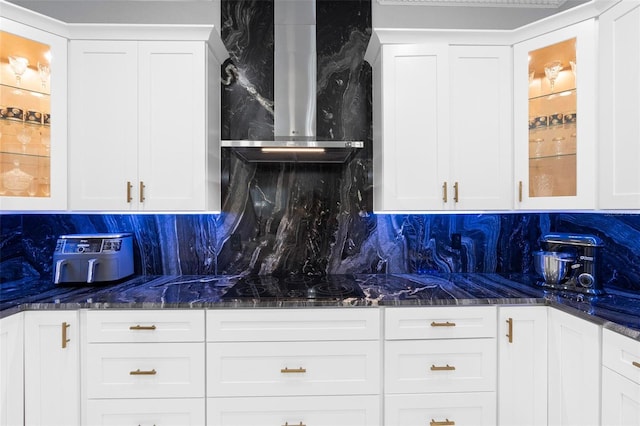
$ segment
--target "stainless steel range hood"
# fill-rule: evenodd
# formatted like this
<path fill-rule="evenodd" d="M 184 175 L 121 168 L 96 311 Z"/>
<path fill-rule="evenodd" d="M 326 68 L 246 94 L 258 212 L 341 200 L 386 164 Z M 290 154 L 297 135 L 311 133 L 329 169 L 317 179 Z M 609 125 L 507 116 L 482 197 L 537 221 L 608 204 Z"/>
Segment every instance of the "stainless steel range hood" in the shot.
<path fill-rule="evenodd" d="M 364 147 L 364 143 L 360 141 L 319 140 L 316 136 L 317 57 L 316 48 L 316 0 L 274 0 L 274 69 L 274 140 L 221 140 L 221 146 L 233 148 L 233 151 L 247 161 L 254 162 L 290 162 L 343 163 L 358 149 Z"/>

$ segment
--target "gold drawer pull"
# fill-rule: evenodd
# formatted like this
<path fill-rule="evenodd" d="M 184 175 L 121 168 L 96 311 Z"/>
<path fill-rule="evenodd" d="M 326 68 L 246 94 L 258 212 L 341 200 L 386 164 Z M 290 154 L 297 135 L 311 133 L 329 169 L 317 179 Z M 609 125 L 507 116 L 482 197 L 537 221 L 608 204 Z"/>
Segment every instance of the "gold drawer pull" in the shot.
<path fill-rule="evenodd" d="M 632 364 L 633 365 L 636 367 L 640 368 L 640 363 L 635 361 L 633 361 Z"/>
<path fill-rule="evenodd" d="M 447 418 L 445 421 L 436 421 L 433 419 L 431 420 L 430 425 L 431 426 L 453 426 L 455 425 L 455 421 L 452 421 Z"/>
<path fill-rule="evenodd" d="M 456 325 L 456 323 L 447 321 L 445 322 L 436 322 L 435 321 L 431 322 L 431 324 L 432 327 L 455 327 Z"/>
<path fill-rule="evenodd" d="M 155 369 L 149 370 L 147 371 L 138 369 L 134 371 L 130 371 L 129 375 L 156 375 L 157 373 Z"/>
<path fill-rule="evenodd" d="M 295 424 L 293 424 L 289 425 L 288 422 L 284 422 L 286 423 L 282 426 L 307 426 L 303 423 L 301 422 L 298 424 L 293 425 Z"/>
<path fill-rule="evenodd" d="M 280 370 L 282 374 L 283 373 L 306 373 L 306 369 L 301 367 L 296 369 L 290 369 L 286 367 L 285 368 Z"/>
<path fill-rule="evenodd" d="M 447 364 L 444 366 L 438 366 L 432 365 L 430 368 L 431 371 L 451 371 L 455 370 L 455 367 Z"/>
<path fill-rule="evenodd" d="M 61 325 L 61 329 L 62 339 L 61 346 L 63 349 L 67 348 L 67 343 L 71 341 L 67 337 L 67 329 L 71 326 L 67 322 L 63 322 Z"/>
<path fill-rule="evenodd" d="M 156 330 L 156 326 L 155 325 L 147 326 L 136 325 L 134 326 L 130 326 L 129 329 L 132 330 Z"/>

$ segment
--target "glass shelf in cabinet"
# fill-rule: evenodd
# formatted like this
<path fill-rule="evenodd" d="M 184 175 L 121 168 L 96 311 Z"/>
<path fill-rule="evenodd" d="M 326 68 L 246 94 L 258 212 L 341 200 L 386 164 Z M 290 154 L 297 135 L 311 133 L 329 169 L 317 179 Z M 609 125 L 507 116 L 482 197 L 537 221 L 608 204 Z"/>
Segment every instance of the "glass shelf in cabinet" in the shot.
<path fill-rule="evenodd" d="M 45 97 L 49 97 L 51 96 L 49 92 L 45 92 L 36 90 L 26 89 L 25 88 L 20 86 L 3 83 L 0 83 L 0 88 L 4 88 L 16 91 L 25 92 L 31 94 L 35 94 L 39 96 Z"/>
<path fill-rule="evenodd" d="M 552 93 L 551 92 L 542 94 L 528 98 L 529 101 L 542 100 L 551 100 L 560 97 L 566 96 L 575 95 L 577 91 L 575 87 Z"/>
<path fill-rule="evenodd" d="M 27 153 L 10 151 L 2 150 L 1 152 L 0 150 L 0 155 L 6 155 L 17 156 L 23 158 L 47 159 L 50 159 L 50 154 L 41 154 Z"/>

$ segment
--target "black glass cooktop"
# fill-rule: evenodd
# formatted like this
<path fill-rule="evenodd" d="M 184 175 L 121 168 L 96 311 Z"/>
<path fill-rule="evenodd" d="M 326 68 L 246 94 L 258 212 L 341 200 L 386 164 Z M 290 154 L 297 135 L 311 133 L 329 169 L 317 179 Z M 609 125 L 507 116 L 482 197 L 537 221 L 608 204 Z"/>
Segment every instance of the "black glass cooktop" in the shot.
<path fill-rule="evenodd" d="M 270 275 L 244 276 L 222 296 L 222 300 L 270 299 L 295 299 L 318 300 L 353 298 L 364 298 L 365 295 L 353 276 L 349 275 L 308 276 L 296 275 L 279 277 Z"/>

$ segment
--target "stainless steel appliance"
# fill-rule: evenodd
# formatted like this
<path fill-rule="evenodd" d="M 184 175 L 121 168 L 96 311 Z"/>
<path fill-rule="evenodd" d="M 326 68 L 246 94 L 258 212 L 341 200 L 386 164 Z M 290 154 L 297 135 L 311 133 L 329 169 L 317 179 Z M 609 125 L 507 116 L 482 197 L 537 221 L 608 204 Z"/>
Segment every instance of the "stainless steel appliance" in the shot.
<path fill-rule="evenodd" d="M 543 235 L 540 240 L 542 250 L 534 253 L 534 264 L 536 271 L 544 279 L 539 283 L 543 286 L 555 289 L 572 291 L 594 295 L 603 294 L 602 279 L 600 275 L 601 251 L 603 244 L 602 240 L 596 236 L 588 235 L 561 233 Z"/>
<path fill-rule="evenodd" d="M 53 284 L 74 283 L 81 283 L 90 284 L 117 281 L 134 274 L 133 247 L 133 238 L 131 233 L 117 233 L 113 234 L 76 234 L 62 235 L 58 238 L 53 257 Z"/>

